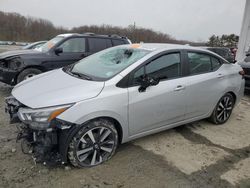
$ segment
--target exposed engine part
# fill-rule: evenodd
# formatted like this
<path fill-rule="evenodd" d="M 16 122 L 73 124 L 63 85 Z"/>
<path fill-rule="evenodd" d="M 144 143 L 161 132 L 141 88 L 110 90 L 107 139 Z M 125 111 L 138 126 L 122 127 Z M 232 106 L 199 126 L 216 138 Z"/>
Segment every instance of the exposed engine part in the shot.
<path fill-rule="evenodd" d="M 22 152 L 25 154 L 31 154 L 33 159 L 34 159 L 35 163 L 40 163 L 45 164 L 51 166 L 55 165 L 60 164 L 62 163 L 60 154 L 58 153 L 57 142 L 57 133 L 52 131 L 53 132 L 39 131 L 35 131 L 31 129 L 27 126 L 24 125 L 19 127 L 19 133 L 17 137 L 17 141 L 21 140 L 21 144 Z"/>

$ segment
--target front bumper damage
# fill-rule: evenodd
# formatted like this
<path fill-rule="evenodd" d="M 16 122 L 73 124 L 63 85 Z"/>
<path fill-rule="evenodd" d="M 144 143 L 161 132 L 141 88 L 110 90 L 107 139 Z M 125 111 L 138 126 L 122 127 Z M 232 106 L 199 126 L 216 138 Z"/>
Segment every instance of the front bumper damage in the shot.
<path fill-rule="evenodd" d="M 67 163 L 67 147 L 70 138 L 71 132 L 75 132 L 74 131 L 72 124 L 55 119 L 51 121 L 50 126 L 47 128 L 42 130 L 40 129 L 36 129 L 32 126 L 24 123 L 20 121 L 17 114 L 20 107 L 25 107 L 12 96 L 5 99 L 5 112 L 9 114 L 10 118 L 10 124 L 18 123 L 17 128 L 19 132 L 17 136 L 17 141 L 21 141 L 21 146 L 23 153 L 27 154 L 31 154 L 33 158 L 36 163 L 41 163 L 50 165 L 61 164 Z"/>
<path fill-rule="evenodd" d="M 17 76 L 19 72 L 15 70 L 13 70 L 6 68 L 0 67 L 0 81 L 6 84 L 11 85 L 15 85 L 16 83 L 15 79 Z"/>

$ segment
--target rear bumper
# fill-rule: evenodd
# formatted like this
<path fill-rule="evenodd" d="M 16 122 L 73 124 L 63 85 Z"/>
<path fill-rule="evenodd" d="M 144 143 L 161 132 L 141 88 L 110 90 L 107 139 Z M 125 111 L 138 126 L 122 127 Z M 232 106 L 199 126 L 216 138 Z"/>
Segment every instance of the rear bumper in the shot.
<path fill-rule="evenodd" d="M 0 67 L 0 81 L 9 85 L 15 85 L 15 79 L 18 74 L 18 72 L 13 70 L 8 69 Z"/>

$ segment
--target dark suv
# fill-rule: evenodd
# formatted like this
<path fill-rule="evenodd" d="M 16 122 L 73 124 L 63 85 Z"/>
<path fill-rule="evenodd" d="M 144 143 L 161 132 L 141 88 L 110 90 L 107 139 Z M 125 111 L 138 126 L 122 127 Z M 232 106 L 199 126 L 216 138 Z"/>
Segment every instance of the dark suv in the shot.
<path fill-rule="evenodd" d="M 125 37 L 121 37 L 117 35 L 96 35 L 92 33 L 86 33 L 84 34 L 62 34 L 57 36 L 46 43 L 41 47 L 35 50 L 22 50 L 5 52 L 0 54 L 0 81 L 10 85 L 14 85 L 28 78 L 46 71 L 63 67 L 73 63 L 92 54 L 110 47 L 131 43 L 130 40 Z"/>

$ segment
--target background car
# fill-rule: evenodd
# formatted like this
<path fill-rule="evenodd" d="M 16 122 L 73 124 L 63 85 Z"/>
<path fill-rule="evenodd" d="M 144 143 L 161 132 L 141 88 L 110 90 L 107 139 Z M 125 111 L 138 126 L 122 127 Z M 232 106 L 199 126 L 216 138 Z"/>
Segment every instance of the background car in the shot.
<path fill-rule="evenodd" d="M 37 41 L 39 42 L 35 42 L 27 45 L 22 48 L 22 49 L 26 50 L 29 49 L 33 49 L 38 48 L 45 44 L 45 43 L 49 41 Z"/>
<path fill-rule="evenodd" d="M 245 59 L 243 60 L 245 61 L 241 61 L 237 63 L 243 68 L 245 75 L 244 74 L 245 80 L 245 91 L 249 93 L 250 89 L 250 54 L 245 54 L 247 55 Z"/>
<path fill-rule="evenodd" d="M 207 47 L 205 48 L 216 53 L 221 56 L 227 60 L 231 63 L 235 63 L 235 57 L 234 53 L 232 53 L 230 48 L 224 47 Z"/>
<path fill-rule="evenodd" d="M 117 35 L 97 35 L 90 33 L 84 34 L 62 34 L 57 36 L 49 41 L 39 48 L 34 50 L 22 50 L 5 52 L 0 54 L 0 81 L 10 85 L 14 85 L 24 80 L 40 73 L 55 69 L 66 66 L 73 63 L 94 53 L 98 52 L 107 48 L 119 45 L 127 44 L 131 43 L 130 40 L 125 37 L 121 37 Z"/>
<path fill-rule="evenodd" d="M 120 46 L 104 50 L 69 66 L 42 74 L 18 84 L 12 91 L 12 96 L 6 99 L 6 110 L 9 114 L 13 123 L 20 121 L 24 124 L 22 133 L 28 137 L 24 138 L 33 145 L 35 158 L 42 162 L 49 159 L 65 163 L 69 161 L 75 166 L 82 167 L 88 167 L 100 164 L 111 158 L 115 152 L 118 144 L 127 142 L 137 138 L 196 121 L 207 118 L 215 124 L 223 124 L 228 120 L 234 107 L 242 98 L 244 91 L 244 82 L 242 68 L 237 64 L 231 64 L 219 56 L 209 51 L 187 46 L 165 44 L 135 44 Z"/>

